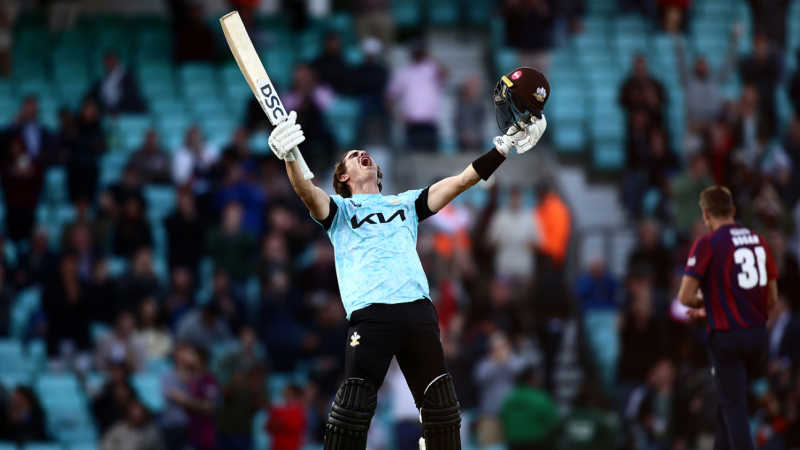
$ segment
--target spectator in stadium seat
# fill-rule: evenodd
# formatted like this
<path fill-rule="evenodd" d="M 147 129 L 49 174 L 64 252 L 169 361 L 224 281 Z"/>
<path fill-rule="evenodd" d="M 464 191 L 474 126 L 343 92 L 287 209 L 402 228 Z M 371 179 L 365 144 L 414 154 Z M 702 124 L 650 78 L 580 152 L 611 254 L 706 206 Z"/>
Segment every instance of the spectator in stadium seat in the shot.
<path fill-rule="evenodd" d="M 233 203 L 239 204 L 243 211 L 242 223 L 243 230 L 256 237 L 262 230 L 262 220 L 267 199 L 267 193 L 260 185 L 247 178 L 243 168 L 237 164 L 231 164 L 227 168 L 223 179 L 215 191 L 215 205 L 222 211 L 228 204 Z"/>
<path fill-rule="evenodd" d="M 126 405 L 136 397 L 135 391 L 129 381 L 130 371 L 124 360 L 118 360 L 109 365 L 104 372 L 107 376 L 107 379 L 91 402 L 91 411 L 100 434 L 105 434 L 115 423 L 124 418 Z"/>
<path fill-rule="evenodd" d="M 488 233 L 489 242 L 497 249 L 495 256 L 495 274 L 507 276 L 518 282 L 525 284 L 531 280 L 535 271 L 535 248 L 540 242 L 540 233 L 538 224 L 534 217 L 532 209 L 524 207 L 520 186 L 513 186 L 510 191 L 508 205 L 500 209 L 491 220 Z"/>
<path fill-rule="evenodd" d="M 481 392 L 480 397 L 480 413 L 495 418 L 499 413 L 504 399 L 514 386 L 514 380 L 526 367 L 525 359 L 514 350 L 508 338 L 503 332 L 497 331 L 490 336 L 488 354 L 478 362 L 475 368 L 474 377 Z"/>
<path fill-rule="evenodd" d="M 675 392 L 675 367 L 669 359 L 661 359 L 652 365 L 647 374 L 646 382 L 639 386 L 629 397 L 624 412 L 625 418 L 630 424 L 630 433 L 634 436 L 634 440 L 645 448 L 663 448 L 669 445 L 674 424 Z"/>
<path fill-rule="evenodd" d="M 191 273 L 187 268 L 178 266 L 171 270 L 171 277 L 170 290 L 163 300 L 163 313 L 170 329 L 174 331 L 177 325 L 186 313 L 195 305 L 194 278 Z"/>
<path fill-rule="evenodd" d="M 4 265 L 0 264 L 0 336 L 5 337 L 10 336 L 11 326 L 11 314 L 14 297 L 10 283 L 6 280 L 7 270 Z"/>
<path fill-rule="evenodd" d="M 637 54 L 634 59 L 632 73 L 622 84 L 620 89 L 619 102 L 621 106 L 626 112 L 628 120 L 628 129 L 631 130 L 631 122 L 637 113 L 643 113 L 646 117 L 646 127 L 663 127 L 663 111 L 667 101 L 666 93 L 662 84 L 650 74 L 645 56 L 641 54 Z"/>
<path fill-rule="evenodd" d="M 85 223 L 77 223 L 69 229 L 62 239 L 62 248 L 73 252 L 77 255 L 79 267 L 79 275 L 82 281 L 90 281 L 94 274 L 94 268 L 96 263 L 101 257 L 93 241 L 89 225 Z"/>
<path fill-rule="evenodd" d="M 184 450 L 188 443 L 188 429 L 189 419 L 187 403 L 190 398 L 189 392 L 194 372 L 190 353 L 194 351 L 188 344 L 178 343 L 173 352 L 174 364 L 171 369 L 163 374 L 161 380 L 161 390 L 165 403 L 164 408 L 159 419 L 159 424 L 166 446 L 167 450 Z"/>
<path fill-rule="evenodd" d="M 152 129 L 147 131 L 144 142 L 139 149 L 132 153 L 128 161 L 128 165 L 136 169 L 140 175 L 144 183 L 163 184 L 171 184 L 171 163 L 170 156 L 164 151 L 159 142 L 159 136 L 155 130 Z"/>
<path fill-rule="evenodd" d="M 232 337 L 230 330 L 222 319 L 220 313 L 219 306 L 212 301 L 201 307 L 196 308 L 186 313 L 179 322 L 176 328 L 176 339 L 181 342 L 188 343 L 195 347 L 210 351 L 215 344 L 223 344 Z"/>
<path fill-rule="evenodd" d="M 163 220 L 167 235 L 168 259 L 171 270 L 180 267 L 187 267 L 191 272 L 196 277 L 198 265 L 204 251 L 204 243 L 207 229 L 205 218 L 198 213 L 195 202 L 195 198 L 191 190 L 187 188 L 178 188 L 176 196 L 176 203 L 175 210 Z"/>
<path fill-rule="evenodd" d="M 575 292 L 577 298 L 581 309 L 584 313 L 590 310 L 610 310 L 617 309 L 619 298 L 619 282 L 609 270 L 603 258 L 599 254 L 589 258 L 586 270 L 581 273 L 576 281 Z"/>
<path fill-rule="evenodd" d="M 38 160 L 30 157 L 25 151 L 21 139 L 15 138 L 10 144 L 5 159 L 0 167 L 0 181 L 4 195 L 5 210 L 5 231 L 9 239 L 16 242 L 28 239 L 35 222 L 35 214 L 44 181 L 43 169 Z"/>
<path fill-rule="evenodd" d="M 216 450 L 217 434 L 215 415 L 221 391 L 215 378 L 208 368 L 208 360 L 209 352 L 201 347 L 189 347 L 187 354 L 187 364 L 190 374 L 188 388 L 188 398 L 174 398 L 186 408 L 189 419 L 187 431 L 189 444 L 196 450 Z"/>
<path fill-rule="evenodd" d="M 503 0 L 501 14 L 505 22 L 506 36 L 506 43 L 519 51 L 519 61 L 521 66 L 534 68 L 547 75 L 550 62 L 550 53 L 555 41 L 554 26 L 558 7 L 557 2 L 550 0 L 532 0 L 528 1 L 516 0 Z"/>
<path fill-rule="evenodd" d="M 555 447 L 560 415 L 556 404 L 547 392 L 541 389 L 539 378 L 535 370 L 529 366 L 517 376 L 516 385 L 503 399 L 499 415 L 509 450 L 536 449 L 546 449 Z"/>
<path fill-rule="evenodd" d="M 617 371 L 617 382 L 626 385 L 644 382 L 650 369 L 664 353 L 666 349 L 663 325 L 656 316 L 657 302 L 650 273 L 639 270 L 628 275 L 626 291 L 625 309 L 619 324 L 619 343 L 620 347 Z"/>
<path fill-rule="evenodd" d="M 382 55 L 383 48 L 379 39 L 370 36 L 363 39 L 361 46 L 364 56 L 364 61 L 354 69 L 355 94 L 359 97 L 360 104 L 359 119 L 360 128 L 358 141 L 363 145 L 373 142 L 380 144 L 386 144 L 391 129 L 390 118 L 385 99 L 389 78 L 389 70 Z"/>
<path fill-rule="evenodd" d="M 244 171 L 248 178 L 255 178 L 259 169 L 259 161 L 253 154 L 249 142 L 250 137 L 248 131 L 244 127 L 240 126 L 234 132 L 230 142 L 222 150 L 222 157 L 220 161 L 228 161 L 241 167 Z"/>
<path fill-rule="evenodd" d="M 102 78 L 95 82 L 88 95 L 98 103 L 104 113 L 116 114 L 125 113 L 139 113 L 146 112 L 147 108 L 139 90 L 138 85 L 133 74 L 120 62 L 118 56 L 113 52 L 107 52 L 104 56 L 104 64 L 105 72 Z"/>
<path fill-rule="evenodd" d="M 391 0 L 357 0 L 353 6 L 353 13 L 355 20 L 356 30 L 359 36 L 363 39 L 369 36 L 373 36 L 379 39 L 383 48 L 390 48 L 394 42 L 394 20 L 391 9 Z"/>
<path fill-rule="evenodd" d="M 675 227 L 680 234 L 687 234 L 695 222 L 697 215 L 697 200 L 703 189 L 714 183 L 709 174 L 707 160 L 704 155 L 696 153 L 690 156 L 686 170 L 682 172 L 670 180 L 670 190 Z"/>
<path fill-rule="evenodd" d="M 563 448 L 571 450 L 590 450 L 602 448 L 616 448 L 620 426 L 617 414 L 607 405 L 602 395 L 601 387 L 595 385 L 595 381 L 583 381 L 581 389 L 574 401 L 574 406 L 563 420 L 562 428 L 564 432 L 562 444 Z"/>
<path fill-rule="evenodd" d="M 290 384 L 283 391 L 284 403 L 271 405 L 267 408 L 269 420 L 263 425 L 271 437 L 273 450 L 300 450 L 303 446 L 308 420 L 308 408 L 304 400 L 305 394 L 299 386 Z"/>
<path fill-rule="evenodd" d="M 115 255 L 128 258 L 134 255 L 137 250 L 142 247 L 150 247 L 153 242 L 152 234 L 149 223 L 145 215 L 144 206 L 141 201 L 134 197 L 130 197 L 126 199 L 124 204 L 120 205 L 121 211 L 114 228 L 113 251 Z"/>
<path fill-rule="evenodd" d="M 263 348 L 259 343 L 255 332 L 249 325 L 241 328 L 236 348 L 224 355 L 218 365 L 217 377 L 222 387 L 222 400 L 218 417 L 218 423 L 220 448 L 235 450 L 246 450 L 251 448 L 253 418 L 266 403 L 267 397 L 264 380 L 266 376 L 266 368 Z"/>
<path fill-rule="evenodd" d="M 652 275 L 654 287 L 665 293 L 670 287 L 671 270 L 673 266 L 673 258 L 671 253 L 663 243 L 661 235 L 661 228 L 659 222 L 653 219 L 644 219 L 639 224 L 636 244 L 629 256 L 627 268 L 629 273 L 639 270 L 644 270 Z"/>
<path fill-rule="evenodd" d="M 753 38 L 753 53 L 741 59 L 739 63 L 740 76 L 743 83 L 754 87 L 758 93 L 758 110 L 763 118 L 768 136 L 773 136 L 777 130 L 776 89 L 782 77 L 783 65 L 782 60 L 784 55 L 774 49 L 766 34 L 759 32 Z"/>
<path fill-rule="evenodd" d="M 390 101 L 394 103 L 405 126 L 406 141 L 405 146 L 410 150 L 436 151 L 439 146 L 439 119 L 441 107 L 443 83 L 447 75 L 446 69 L 430 56 L 426 46 L 418 41 L 411 50 L 411 61 L 409 65 L 396 69 L 390 80 L 387 93 Z"/>
<path fill-rule="evenodd" d="M 787 48 L 786 44 L 787 16 L 789 7 L 792 2 L 789 0 L 747 0 L 751 13 L 753 30 L 764 33 L 774 45 L 781 49 Z"/>
<path fill-rule="evenodd" d="M 261 298 L 259 303 L 258 330 L 274 365 L 274 370 L 279 371 L 293 370 L 295 364 L 313 338 L 302 326 L 298 319 L 302 316 L 298 313 L 303 298 L 297 294 L 296 289 L 291 283 L 288 273 L 278 268 L 262 278 Z"/>
<path fill-rule="evenodd" d="M 147 204 L 143 192 L 143 183 L 141 174 L 136 167 L 129 163 L 124 168 L 119 180 L 111 185 L 108 189 L 112 196 L 117 208 L 121 208 L 126 203 L 128 199 L 133 198 L 142 205 L 143 210 L 147 210 Z"/>
<path fill-rule="evenodd" d="M 207 23 L 203 2 L 188 2 L 177 0 L 171 0 L 170 2 L 175 20 L 173 27 L 173 53 L 174 61 L 179 64 L 190 62 L 213 62 L 217 59 L 215 35 Z"/>
<path fill-rule="evenodd" d="M 721 90 L 735 66 L 737 55 L 737 45 L 741 32 L 741 27 L 734 27 L 731 33 L 731 38 L 725 61 L 722 66 L 716 73 L 712 73 L 708 60 L 702 55 L 695 57 L 693 69 L 688 66 L 684 39 L 675 33 L 673 39 L 680 78 L 684 88 L 684 95 L 686 106 L 686 121 L 690 132 L 702 134 L 721 111 L 723 97 Z"/>
<path fill-rule="evenodd" d="M 207 238 L 207 252 L 214 262 L 216 268 L 224 269 L 235 283 L 241 284 L 247 280 L 248 276 L 252 274 L 253 250 L 256 244 L 255 240 L 242 226 L 244 210 L 238 202 L 229 202 L 222 211 L 220 226 L 210 231 Z"/>
<path fill-rule="evenodd" d="M 345 59 L 342 50 L 341 36 L 334 32 L 330 32 L 325 36 L 322 52 L 315 60 L 311 62 L 311 68 L 316 74 L 319 82 L 332 88 L 335 93 L 347 95 L 354 93 L 354 71 L 350 64 Z"/>
<path fill-rule="evenodd" d="M 454 125 L 454 129 L 459 131 L 457 138 L 460 151 L 481 149 L 486 146 L 486 137 L 484 132 L 486 121 L 486 103 L 480 79 L 476 76 L 471 76 L 465 80 L 459 89 L 458 100 Z"/>
<path fill-rule="evenodd" d="M 330 293 L 334 293 L 338 292 L 338 287 L 335 269 L 335 263 L 333 249 L 329 243 L 321 239 L 314 242 L 312 247 L 313 255 L 312 260 L 308 266 L 300 273 L 300 279 L 306 280 L 301 287 L 301 291 L 305 293 L 312 293 L 322 291 Z"/>
<path fill-rule="evenodd" d="M 41 122 L 39 115 L 39 103 L 37 97 L 33 95 L 28 95 L 23 100 L 16 118 L 13 123 L 3 130 L 2 135 L 3 148 L 7 152 L 15 139 L 19 139 L 25 154 L 30 158 L 45 164 L 49 161 L 56 149 L 56 142 L 55 137 Z"/>
<path fill-rule="evenodd" d="M 117 280 L 111 276 L 109 266 L 108 258 L 101 258 L 96 261 L 94 265 L 91 279 L 89 281 L 89 289 L 88 294 L 89 302 L 94 313 L 94 317 L 96 321 L 109 325 L 113 324 L 114 319 L 121 308 L 117 296 Z"/>
<path fill-rule="evenodd" d="M 137 249 L 130 262 L 130 270 L 119 280 L 118 287 L 117 299 L 120 309 L 132 311 L 136 309 L 140 301 L 149 296 L 158 294 L 161 288 L 158 280 L 155 274 L 155 270 L 153 264 L 153 253 L 150 247 L 144 246 Z"/>
<path fill-rule="evenodd" d="M 134 333 L 136 329 L 136 318 L 132 311 L 123 310 L 118 315 L 113 329 L 97 342 L 96 347 L 96 360 L 95 365 L 100 370 L 104 370 L 108 368 L 110 364 L 122 361 L 133 371 L 137 371 L 143 366 L 144 360 L 144 349 L 140 347 L 134 337 Z"/>
<path fill-rule="evenodd" d="M 102 438 L 101 445 L 101 450 L 162 450 L 164 445 L 158 429 L 154 423 L 151 414 L 144 405 L 137 399 L 133 399 L 125 406 L 125 416 L 124 421 L 117 422 Z"/>
<path fill-rule="evenodd" d="M 100 157 L 106 150 L 106 137 L 101 122 L 101 111 L 96 101 L 88 97 L 82 104 L 77 119 L 77 134 L 69 151 L 66 164 L 67 176 L 67 184 L 70 202 L 75 203 L 80 200 L 94 201 L 97 190 L 99 171 L 98 167 Z"/>
<path fill-rule="evenodd" d="M 152 295 L 141 301 L 138 309 L 137 322 L 138 326 L 133 335 L 133 341 L 136 347 L 141 349 L 144 362 L 149 363 L 165 360 L 172 351 L 173 343 L 172 335 L 170 334 L 165 322 L 163 311 L 158 301 Z"/>
<path fill-rule="evenodd" d="M 299 64 L 294 68 L 291 90 L 281 94 L 281 98 L 287 111 L 295 110 L 297 114 L 297 123 L 301 125 L 306 137 L 303 147 L 303 153 L 312 168 L 327 165 L 333 157 L 336 147 L 335 141 L 325 118 L 325 113 L 330 107 L 334 100 L 334 94 L 332 90 L 320 83 L 315 72 L 308 65 Z M 263 126 L 263 112 L 258 104 L 252 101 L 246 119 L 247 128 L 252 131 Z"/>
<path fill-rule="evenodd" d="M 41 300 L 47 323 L 46 336 L 48 355 L 54 358 L 59 357 L 63 358 L 59 363 L 70 365 L 73 359 L 75 364 L 84 368 L 88 368 L 88 356 L 84 353 L 91 350 L 91 340 L 89 334 L 89 326 L 93 315 L 86 298 L 87 286 L 80 280 L 77 256 L 73 253 L 66 252 L 61 257 L 58 271 L 54 273 L 44 287 Z"/>
<path fill-rule="evenodd" d="M 29 251 L 18 255 L 15 267 L 8 269 L 7 278 L 17 288 L 23 288 L 33 285 L 40 286 L 43 280 L 47 279 L 47 274 L 54 270 L 57 264 L 57 259 L 56 255 L 50 247 L 49 237 L 46 229 L 40 225 L 34 231 L 31 239 Z"/>
<path fill-rule="evenodd" d="M 175 153 L 172 165 L 172 179 L 179 187 L 190 183 L 195 193 L 204 193 L 211 189 L 210 178 L 212 168 L 219 158 L 219 150 L 214 146 L 206 142 L 200 129 L 196 124 L 187 129 L 184 146 Z"/>
<path fill-rule="evenodd" d="M 33 442 L 47 441 L 49 437 L 46 430 L 46 415 L 35 393 L 31 388 L 24 386 L 17 386 L 12 391 L 5 410 L 0 418 L 0 440 L 13 442 L 20 445 Z"/>

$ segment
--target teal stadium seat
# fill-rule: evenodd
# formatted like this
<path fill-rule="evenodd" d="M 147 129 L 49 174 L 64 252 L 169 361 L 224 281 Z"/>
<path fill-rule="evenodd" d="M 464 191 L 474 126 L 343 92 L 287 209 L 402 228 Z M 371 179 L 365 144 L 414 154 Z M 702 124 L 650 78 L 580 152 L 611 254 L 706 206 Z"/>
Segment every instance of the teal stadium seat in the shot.
<path fill-rule="evenodd" d="M 74 444 L 67 446 L 67 450 L 99 450 L 99 448 L 97 444 L 93 443 L 76 443 L 78 444 Z"/>
<path fill-rule="evenodd" d="M 420 0 L 392 0 L 392 14 L 394 18 L 395 24 L 398 28 L 417 28 L 421 23 L 421 4 Z"/>
<path fill-rule="evenodd" d="M 625 161 L 624 149 L 621 142 L 606 141 L 608 142 L 600 142 L 595 144 L 593 150 L 593 155 L 592 164 L 595 169 L 601 171 L 618 171 L 623 168 Z"/>
<path fill-rule="evenodd" d="M 18 386 L 31 386 L 32 376 L 33 375 L 25 373 L 0 373 L 0 384 L 6 392 L 10 392 Z"/>
<path fill-rule="evenodd" d="M 17 450 L 19 449 L 16 444 L 9 442 L 0 442 L 0 450 Z"/>
<path fill-rule="evenodd" d="M 132 384 L 138 396 L 151 412 L 158 413 L 162 411 L 164 407 L 164 399 L 162 394 L 160 377 L 156 374 L 144 372 L 133 374 L 132 380 Z"/>
<path fill-rule="evenodd" d="M 333 133 L 340 148 L 347 148 L 353 145 L 357 137 L 358 127 L 359 104 L 356 99 L 344 97 L 337 97 L 326 112 L 328 123 L 336 126 L 331 126 Z"/>
<path fill-rule="evenodd" d="M 29 443 L 22 446 L 20 450 L 63 450 L 61 446 L 57 444 L 51 443 L 44 442 L 40 443 Z"/>
<path fill-rule="evenodd" d="M 144 190 L 144 195 L 148 205 L 148 215 L 151 220 L 156 221 L 160 221 L 171 212 L 175 205 L 175 188 L 171 186 L 147 185 Z"/>
<path fill-rule="evenodd" d="M 494 61 L 498 77 L 509 73 L 516 68 L 519 67 L 519 57 L 517 51 L 508 47 L 504 47 L 497 50 L 494 55 L 495 59 Z"/>
<path fill-rule="evenodd" d="M 269 75 L 279 92 L 287 90 L 291 87 L 292 70 L 296 62 L 294 52 L 290 47 L 282 46 L 277 46 L 264 52 L 260 56 L 265 67 L 269 67 Z M 248 86 L 240 74 L 241 79 L 238 83 L 240 85 Z"/>
<path fill-rule="evenodd" d="M 153 122 L 149 115 L 139 114 L 125 114 L 117 117 L 114 126 L 116 136 L 119 141 L 120 149 L 129 152 L 138 149 L 142 144 L 147 131 L 153 127 Z"/>
<path fill-rule="evenodd" d="M 616 311 L 604 310 L 587 311 L 584 320 L 584 325 L 587 337 L 596 362 L 600 368 L 604 381 L 609 385 L 613 384 L 616 365 L 619 349 L 617 330 L 618 313 Z"/>
<path fill-rule="evenodd" d="M 456 25 L 459 20 L 459 0 L 438 0 L 428 4 L 426 9 L 428 14 L 429 23 L 434 26 L 440 26 L 447 27 Z"/>
<path fill-rule="evenodd" d="M 471 0 L 466 8 L 464 12 L 466 17 L 465 18 L 468 25 L 485 27 L 489 24 L 493 13 L 494 6 L 492 0 Z"/>
<path fill-rule="evenodd" d="M 40 306 L 41 300 L 41 294 L 39 288 L 26 288 L 17 294 L 11 313 L 12 317 L 12 322 L 11 327 L 12 335 L 16 338 L 22 338 L 27 327 L 31 317 Z"/>

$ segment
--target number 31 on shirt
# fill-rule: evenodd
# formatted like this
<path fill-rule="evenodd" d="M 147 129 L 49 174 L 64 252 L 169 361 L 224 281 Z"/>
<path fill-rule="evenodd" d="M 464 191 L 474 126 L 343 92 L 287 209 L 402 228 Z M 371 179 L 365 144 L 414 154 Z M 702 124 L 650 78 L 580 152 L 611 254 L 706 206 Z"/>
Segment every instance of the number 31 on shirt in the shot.
<path fill-rule="evenodd" d="M 735 263 L 739 265 L 741 269 L 737 277 L 739 286 L 743 289 L 750 289 L 756 286 L 766 286 L 768 277 L 766 266 L 766 253 L 763 246 L 758 246 L 753 248 L 744 247 L 736 249 L 733 255 Z"/>

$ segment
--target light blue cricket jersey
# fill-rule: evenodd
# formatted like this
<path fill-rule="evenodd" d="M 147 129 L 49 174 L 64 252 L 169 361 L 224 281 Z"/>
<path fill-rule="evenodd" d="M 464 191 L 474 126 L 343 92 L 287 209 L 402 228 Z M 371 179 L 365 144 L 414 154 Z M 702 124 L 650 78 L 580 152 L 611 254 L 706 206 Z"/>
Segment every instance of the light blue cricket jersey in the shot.
<path fill-rule="evenodd" d="M 431 214 L 427 206 L 427 189 L 409 190 L 396 195 L 366 194 L 356 194 L 346 199 L 338 195 L 331 195 L 331 215 L 320 223 L 326 230 L 334 249 L 337 278 L 342 300 L 348 320 L 352 312 L 375 303 L 395 304 L 430 298 L 428 281 L 416 250 L 418 223 Z M 421 195 L 420 210 L 419 214 L 415 203 Z"/>

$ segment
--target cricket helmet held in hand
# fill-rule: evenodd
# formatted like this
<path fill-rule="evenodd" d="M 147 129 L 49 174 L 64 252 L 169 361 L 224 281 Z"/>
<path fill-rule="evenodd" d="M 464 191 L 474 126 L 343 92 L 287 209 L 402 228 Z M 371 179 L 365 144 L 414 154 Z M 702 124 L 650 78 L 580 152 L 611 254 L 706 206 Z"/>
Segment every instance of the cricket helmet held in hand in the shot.
<path fill-rule="evenodd" d="M 526 67 L 520 67 L 501 77 L 494 88 L 493 97 L 498 125 L 503 133 L 514 132 L 525 127 L 525 124 L 530 123 L 531 117 L 541 118 L 541 112 L 550 95 L 550 86 L 545 76 L 537 70 Z"/>

